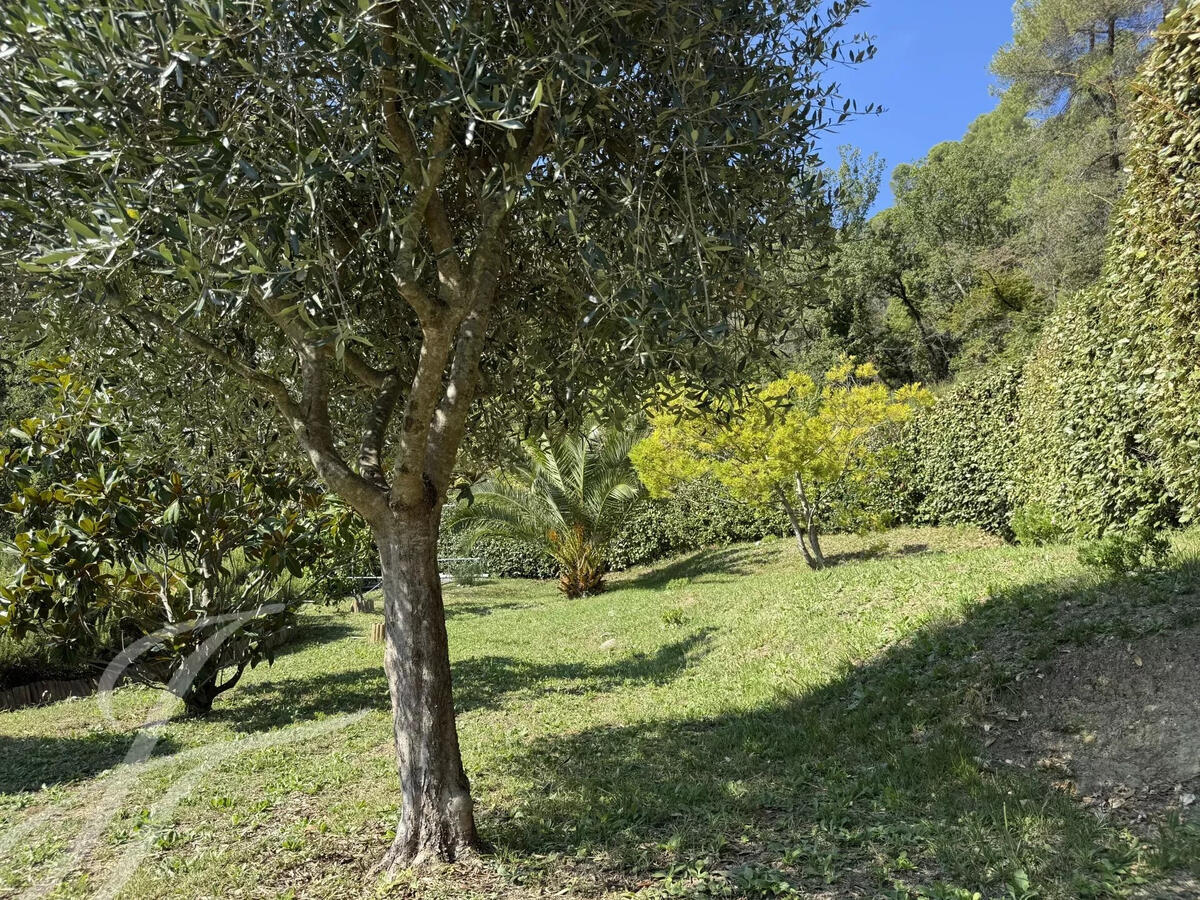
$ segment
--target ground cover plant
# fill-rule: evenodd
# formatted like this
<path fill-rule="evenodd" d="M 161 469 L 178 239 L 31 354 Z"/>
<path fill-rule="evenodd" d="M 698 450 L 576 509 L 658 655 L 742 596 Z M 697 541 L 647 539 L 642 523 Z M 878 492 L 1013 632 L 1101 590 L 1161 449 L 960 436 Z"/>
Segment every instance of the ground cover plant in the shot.
<path fill-rule="evenodd" d="M 170 718 L 158 728 L 157 753 L 142 771 L 115 769 L 154 698 L 138 687 L 113 696 L 114 722 L 99 721 L 91 700 L 0 714 L 0 895 L 96 896 L 127 875 L 120 896 L 521 898 L 554 895 L 578 897 L 995 897 L 1184 896 L 1195 882 L 1200 834 L 1183 801 L 1195 780 L 1131 796 L 1020 754 L 1014 735 L 1054 713 L 1037 704 L 1064 662 L 1085 666 L 1093 653 L 1136 674 L 1173 662 L 1152 648 L 1180 647 L 1197 635 L 1200 534 L 1180 534 L 1165 570 L 1114 578 L 1083 568 L 1069 546 L 1013 547 L 967 529 L 900 529 L 873 538 L 829 537 L 827 570 L 810 572 L 789 540 L 705 552 L 613 577 L 609 593 L 566 602 L 551 583 L 492 581 L 447 591 L 447 611 L 465 762 L 472 773 L 494 854 L 450 871 L 376 880 L 369 869 L 387 846 L 396 797 L 378 788 L 391 772 L 391 725 L 379 647 L 364 639 L 378 616 L 322 612 L 271 669 L 251 671 L 206 721 Z M 76 832 L 106 802 L 112 806 L 88 851 L 72 857 Z M 1083 748 L 1093 724 L 1059 721 L 1061 739 Z M 1101 742 L 1139 724 L 1140 704 L 1096 739 Z M 1174 674 L 1185 697 L 1197 678 L 1194 665 Z M 1167 779 L 1180 774 L 1162 751 L 1151 758 Z M 1183 706 L 1159 713 L 1184 728 L 1192 712 Z"/>

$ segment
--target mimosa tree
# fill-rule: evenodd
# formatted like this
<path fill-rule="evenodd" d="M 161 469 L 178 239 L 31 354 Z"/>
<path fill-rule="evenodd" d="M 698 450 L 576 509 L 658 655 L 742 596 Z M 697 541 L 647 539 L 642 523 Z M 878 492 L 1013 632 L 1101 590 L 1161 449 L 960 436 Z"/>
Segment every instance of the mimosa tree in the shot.
<path fill-rule="evenodd" d="M 651 417 L 652 434 L 632 450 L 636 470 L 652 496 L 665 496 L 676 484 L 711 474 L 740 499 L 753 504 L 779 503 L 786 513 L 806 562 L 814 569 L 824 568 L 825 560 L 820 544 L 823 517 L 830 494 L 851 484 L 860 483 L 878 472 L 884 456 L 872 439 L 883 428 L 906 421 L 917 407 L 931 402 L 932 396 L 917 384 L 893 391 L 878 380 L 875 366 L 847 359 L 827 373 L 821 388 L 807 374 L 793 373 L 737 400 L 730 411 L 704 411 L 687 399 L 670 403 Z"/>

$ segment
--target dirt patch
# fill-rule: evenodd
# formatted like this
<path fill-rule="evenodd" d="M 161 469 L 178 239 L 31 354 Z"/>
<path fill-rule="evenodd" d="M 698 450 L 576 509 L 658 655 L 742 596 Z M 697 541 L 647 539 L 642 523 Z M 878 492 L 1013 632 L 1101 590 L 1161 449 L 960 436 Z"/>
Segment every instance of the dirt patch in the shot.
<path fill-rule="evenodd" d="M 1087 804 L 1118 812 L 1136 822 L 1156 817 L 1168 807 L 1179 807 L 1186 818 L 1197 818 L 1200 789 L 1200 626 L 1128 641 L 1113 639 L 1096 645 L 1072 648 L 1034 671 L 1004 709 L 993 710 L 983 723 L 989 758 L 996 763 L 1045 770 L 1058 778 L 1059 785 L 1074 792 Z"/>

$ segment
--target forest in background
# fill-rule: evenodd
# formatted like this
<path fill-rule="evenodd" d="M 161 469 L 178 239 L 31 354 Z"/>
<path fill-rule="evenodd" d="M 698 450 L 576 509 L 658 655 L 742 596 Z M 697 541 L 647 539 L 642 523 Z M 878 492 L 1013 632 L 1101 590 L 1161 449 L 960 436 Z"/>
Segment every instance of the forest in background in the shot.
<path fill-rule="evenodd" d="M 804 335 L 822 365 L 832 353 L 845 351 L 876 362 L 889 383 L 939 383 L 970 378 L 1023 360 L 1032 352 L 1045 321 L 1061 301 L 1100 278 L 1110 221 L 1127 179 L 1131 108 L 1137 94 L 1137 72 L 1152 44 L 1152 33 L 1176 4 L 1157 0 L 1037 0 L 1016 5 L 1013 38 L 996 53 L 991 66 L 1001 96 L 995 109 L 973 121 L 962 140 L 936 145 L 919 161 L 898 165 L 891 176 L 894 205 L 871 216 L 887 161 L 853 147 L 843 147 L 840 166 L 829 174 L 835 197 L 836 248 L 819 290 L 812 294 Z M 799 290 L 813 290 L 809 271 L 800 267 L 792 275 Z"/>

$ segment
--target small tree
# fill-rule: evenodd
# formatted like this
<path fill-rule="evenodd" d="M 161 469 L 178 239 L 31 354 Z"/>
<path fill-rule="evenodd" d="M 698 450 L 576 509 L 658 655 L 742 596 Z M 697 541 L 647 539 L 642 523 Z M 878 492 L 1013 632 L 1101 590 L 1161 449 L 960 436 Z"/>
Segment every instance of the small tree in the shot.
<path fill-rule="evenodd" d="M 526 462 L 503 473 L 484 491 L 474 495 L 472 501 L 455 514 L 452 528 L 465 536 L 465 547 L 484 537 L 499 537 L 541 545 L 560 566 L 560 588 L 570 599 L 603 591 L 608 545 L 632 502 L 639 496 L 641 488 L 628 456 L 641 431 L 637 427 L 607 428 L 596 426 L 582 433 L 562 433 L 524 442 Z"/>
<path fill-rule="evenodd" d="M 0 467 L 17 486 L 5 509 L 15 519 L 15 533 L 8 548 L 19 564 L 8 583 L 0 585 L 0 626 L 20 637 L 35 629 L 64 647 L 124 646 L 118 660 L 128 677 L 168 688 L 183 700 L 189 715 L 207 714 L 217 696 L 235 686 L 247 667 L 272 658 L 281 631 L 293 623 L 302 595 L 295 582 L 320 558 L 326 516 L 320 514 L 321 494 L 291 474 L 234 470 L 221 479 L 197 477 L 132 457 L 115 422 L 116 410 L 104 386 L 92 387 L 60 362 L 37 364 L 33 382 L 53 387 L 52 413 L 46 418 L 26 418 L 11 429 L 14 447 L 0 456 Z"/>
<path fill-rule="evenodd" d="M 652 434 L 632 450 L 633 463 L 652 496 L 666 496 L 675 485 L 711 473 L 737 497 L 755 504 L 779 503 L 787 514 L 801 552 L 810 568 L 823 569 L 826 562 L 819 543 L 823 516 L 831 493 L 876 474 L 884 457 L 870 439 L 884 427 L 908 420 L 914 408 L 931 400 L 929 393 L 915 384 L 893 392 L 878 380 L 874 366 L 847 360 L 827 373 L 822 389 L 806 374 L 795 373 L 771 383 L 737 402 L 726 414 L 702 410 L 687 401 L 672 403 L 652 417 Z"/>

